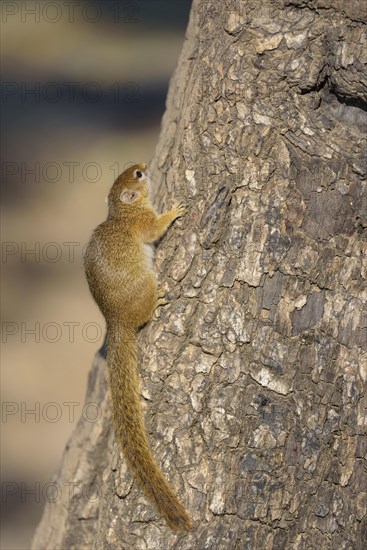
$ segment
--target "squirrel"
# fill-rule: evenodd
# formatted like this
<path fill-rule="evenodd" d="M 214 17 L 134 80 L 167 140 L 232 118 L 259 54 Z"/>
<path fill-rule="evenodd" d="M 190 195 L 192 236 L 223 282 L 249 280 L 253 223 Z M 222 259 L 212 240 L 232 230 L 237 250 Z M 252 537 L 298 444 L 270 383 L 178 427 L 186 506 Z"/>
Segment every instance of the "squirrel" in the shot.
<path fill-rule="evenodd" d="M 146 433 L 138 386 L 137 357 L 137 330 L 150 320 L 157 306 L 166 304 L 163 291 L 158 291 L 156 275 L 153 270 L 151 244 L 160 238 L 176 219 L 184 215 L 188 209 L 182 203 L 178 203 L 168 212 L 158 215 L 150 203 L 148 192 L 149 175 L 145 162 L 130 167 L 117 177 L 108 195 L 108 218 L 95 229 L 87 246 L 84 258 L 85 269 L 90 291 L 106 320 L 107 336 L 107 361 L 115 430 L 120 441 L 123 453 L 129 467 L 148 499 L 153 502 L 173 531 L 188 531 L 191 527 L 191 520 L 185 509 L 180 503 L 155 461 Z"/>

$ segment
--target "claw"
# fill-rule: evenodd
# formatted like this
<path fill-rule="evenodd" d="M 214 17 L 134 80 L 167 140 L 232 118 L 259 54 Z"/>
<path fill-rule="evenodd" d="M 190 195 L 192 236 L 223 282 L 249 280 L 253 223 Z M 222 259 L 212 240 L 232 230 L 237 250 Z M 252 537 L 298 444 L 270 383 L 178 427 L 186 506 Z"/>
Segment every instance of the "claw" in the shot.
<path fill-rule="evenodd" d="M 179 217 L 181 217 L 185 215 L 187 213 L 188 209 L 187 204 L 186 206 L 183 202 L 179 201 L 174 204 L 173 210 L 177 211 L 176 212 L 176 216 Z"/>
<path fill-rule="evenodd" d="M 157 300 L 157 304 L 156 307 L 167 305 L 169 302 L 164 298 L 160 298 Z"/>
<path fill-rule="evenodd" d="M 166 291 L 162 288 L 158 288 L 157 291 L 157 300 L 156 307 L 163 306 L 168 304 L 168 302 L 166 299 Z"/>

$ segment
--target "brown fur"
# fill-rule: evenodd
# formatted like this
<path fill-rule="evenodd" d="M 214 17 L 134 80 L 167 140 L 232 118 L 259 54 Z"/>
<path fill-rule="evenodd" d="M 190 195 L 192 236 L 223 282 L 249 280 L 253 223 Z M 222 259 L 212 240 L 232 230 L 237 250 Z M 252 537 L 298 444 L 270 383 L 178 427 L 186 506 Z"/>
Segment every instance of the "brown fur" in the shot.
<path fill-rule="evenodd" d="M 107 326 L 107 358 L 113 406 L 114 425 L 127 463 L 147 496 L 156 506 L 171 528 L 176 531 L 187 531 L 191 525 L 191 520 L 158 467 L 150 448 L 145 429 L 138 388 L 136 333 L 141 326 L 150 320 L 157 305 L 164 304 L 157 289 L 156 277 L 148 263 L 143 243 L 151 243 L 158 239 L 175 219 L 183 215 L 186 210 L 184 206 L 179 205 L 159 217 L 149 202 L 146 180 L 140 182 L 135 171 L 139 170 L 146 178 L 146 164 L 139 164 L 130 168 L 120 175 L 112 186 L 108 199 L 109 209 L 108 219 L 96 228 L 88 245 L 85 257 L 85 267 L 90 290 L 106 320 Z"/>

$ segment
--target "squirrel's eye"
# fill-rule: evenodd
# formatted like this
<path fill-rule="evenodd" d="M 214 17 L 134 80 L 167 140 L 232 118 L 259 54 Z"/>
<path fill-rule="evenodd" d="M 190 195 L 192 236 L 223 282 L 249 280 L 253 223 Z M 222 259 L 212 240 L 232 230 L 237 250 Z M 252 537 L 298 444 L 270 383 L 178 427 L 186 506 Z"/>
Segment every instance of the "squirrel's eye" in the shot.
<path fill-rule="evenodd" d="M 137 170 L 136 169 L 135 176 L 139 179 L 141 179 L 143 177 L 143 173 L 141 171 Z"/>

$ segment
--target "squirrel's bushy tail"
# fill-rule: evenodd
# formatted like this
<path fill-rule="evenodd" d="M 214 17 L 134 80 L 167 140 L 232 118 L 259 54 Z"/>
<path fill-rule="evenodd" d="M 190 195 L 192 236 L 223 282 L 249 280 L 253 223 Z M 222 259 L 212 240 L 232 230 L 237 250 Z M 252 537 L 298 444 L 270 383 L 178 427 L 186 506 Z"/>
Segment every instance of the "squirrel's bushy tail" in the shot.
<path fill-rule="evenodd" d="M 148 441 L 144 423 L 144 419 L 140 404 L 139 387 L 137 368 L 137 343 L 136 334 L 123 328 L 120 324 L 108 325 L 108 345 L 107 358 L 112 398 L 115 429 L 121 442 L 123 453 L 129 467 L 146 495 L 156 506 L 160 514 L 164 517 L 171 528 L 176 531 L 187 531 L 191 526 L 191 520 L 185 509 L 180 503 L 159 468 L 154 458 Z"/>

